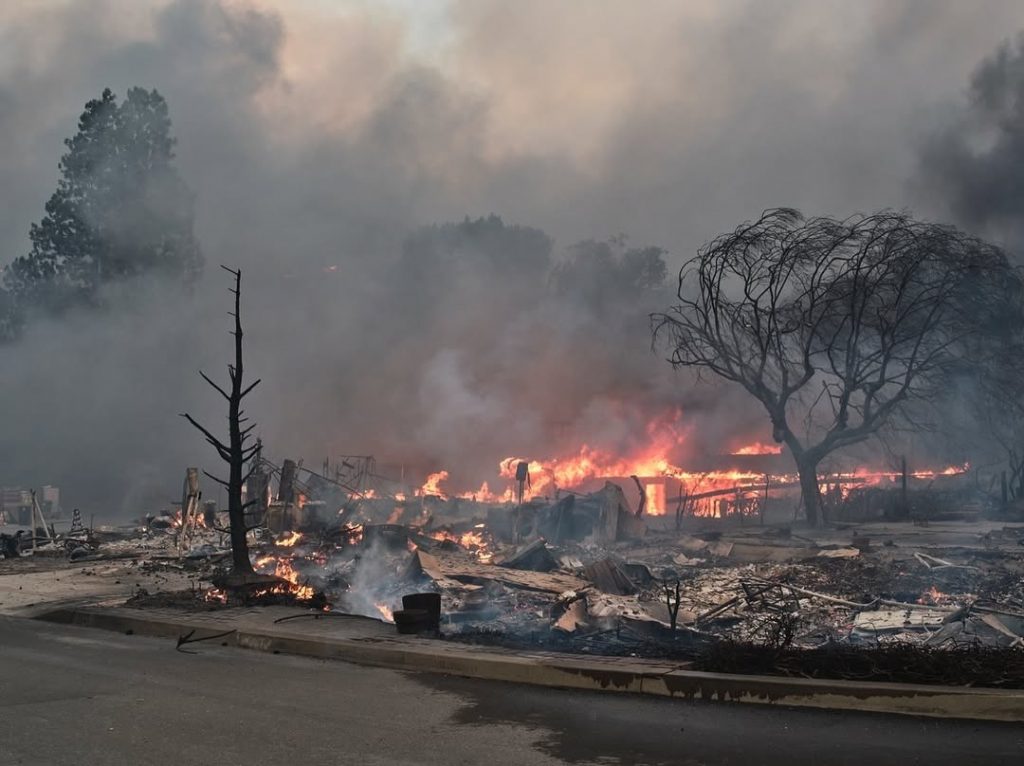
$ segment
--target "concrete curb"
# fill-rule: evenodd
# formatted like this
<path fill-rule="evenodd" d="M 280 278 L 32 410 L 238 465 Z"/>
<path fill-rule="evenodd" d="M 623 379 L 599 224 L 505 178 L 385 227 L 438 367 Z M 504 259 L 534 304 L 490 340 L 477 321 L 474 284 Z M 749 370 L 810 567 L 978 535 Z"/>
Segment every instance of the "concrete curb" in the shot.
<path fill-rule="evenodd" d="M 339 660 L 394 669 L 429 672 L 550 687 L 635 693 L 668 697 L 897 714 L 946 718 L 1024 722 L 1024 691 L 883 683 L 855 682 L 707 673 L 688 670 L 677 664 L 615 658 L 584 658 L 548 653 L 524 653 L 463 646 L 429 639 L 349 638 L 298 635 L 276 625 L 263 628 L 242 627 L 220 640 L 230 645 L 262 651 Z M 83 607 L 62 608 L 37 615 L 34 619 L 151 636 L 176 638 L 192 629 L 212 635 L 218 631 L 210 625 L 188 619 L 144 616 L 123 610 Z"/>

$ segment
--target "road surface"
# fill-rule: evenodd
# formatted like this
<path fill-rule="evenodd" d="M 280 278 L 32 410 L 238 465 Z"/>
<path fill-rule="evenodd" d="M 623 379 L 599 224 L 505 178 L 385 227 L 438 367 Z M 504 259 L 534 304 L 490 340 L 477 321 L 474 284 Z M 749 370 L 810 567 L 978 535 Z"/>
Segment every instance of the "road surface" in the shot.
<path fill-rule="evenodd" d="M 658 764 L 817 765 L 1019 764 L 1024 756 L 1024 726 L 779 709 L 545 689 L 368 668 L 338 662 L 265 654 L 203 643 L 188 646 L 195 654 L 178 653 L 170 641 L 0 617 L 0 764 L 100 766 L 231 765 L 452 764 Z"/>

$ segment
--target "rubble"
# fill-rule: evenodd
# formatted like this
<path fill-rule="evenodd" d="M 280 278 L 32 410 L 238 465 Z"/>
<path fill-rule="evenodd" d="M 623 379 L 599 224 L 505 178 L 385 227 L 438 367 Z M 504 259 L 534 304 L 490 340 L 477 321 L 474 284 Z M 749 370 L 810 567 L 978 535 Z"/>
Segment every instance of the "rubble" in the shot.
<path fill-rule="evenodd" d="M 549 503 L 497 504 L 432 496 L 400 497 L 345 496 L 337 514 L 326 513 L 322 501 L 308 512 L 300 499 L 309 488 L 297 480 L 298 466 L 286 464 L 295 508 L 266 508 L 273 527 L 254 530 L 250 544 L 256 576 L 246 583 L 228 583 L 224 569 L 230 554 L 223 515 L 209 508 L 199 512 L 197 489 L 187 485 L 181 509 L 148 516 L 130 528 L 88 530 L 77 536 L 55 536 L 29 553 L 23 535 L 0 537 L 0 572 L 43 559 L 49 550 L 53 563 L 125 559 L 136 571 L 152 573 L 155 586 L 135 594 L 132 604 L 194 609 L 218 608 L 227 603 L 284 604 L 376 617 L 413 633 L 441 634 L 447 639 L 605 654 L 685 658 L 721 668 L 744 664 L 749 671 L 771 661 L 775 672 L 806 672 L 805 663 L 827 651 L 860 652 L 901 647 L 952 655 L 965 650 L 1022 651 L 1024 640 L 1024 525 L 972 522 L 838 524 L 829 529 L 793 531 L 789 525 L 752 525 L 696 518 L 675 531 L 653 517 L 638 518 L 619 486 L 609 481 L 590 495 L 569 494 Z M 158 577 L 167 572 L 186 573 L 193 583 L 188 591 L 161 592 Z M 857 665 L 843 653 L 842 667 Z"/>

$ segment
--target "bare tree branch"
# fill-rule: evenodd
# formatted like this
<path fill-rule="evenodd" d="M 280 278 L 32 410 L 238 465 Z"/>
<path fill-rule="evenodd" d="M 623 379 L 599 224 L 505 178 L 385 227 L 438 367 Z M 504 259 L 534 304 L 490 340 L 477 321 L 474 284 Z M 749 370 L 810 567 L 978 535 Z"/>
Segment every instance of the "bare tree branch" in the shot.
<path fill-rule="evenodd" d="M 705 370 L 739 385 L 765 407 L 775 440 L 786 445 L 797 463 L 809 519 L 818 514 L 816 467 L 827 454 L 871 438 L 913 408 L 930 401 L 947 384 L 951 362 L 964 356 L 993 323 L 979 320 L 1020 293 L 1020 279 L 999 249 L 947 226 L 917 222 L 904 213 L 889 211 L 846 219 L 806 218 L 793 209 L 775 209 L 710 242 L 680 269 L 676 306 L 651 317 L 654 344 L 666 343 L 671 365 Z M 804 421 L 808 432 L 799 437 L 790 423 Z"/>

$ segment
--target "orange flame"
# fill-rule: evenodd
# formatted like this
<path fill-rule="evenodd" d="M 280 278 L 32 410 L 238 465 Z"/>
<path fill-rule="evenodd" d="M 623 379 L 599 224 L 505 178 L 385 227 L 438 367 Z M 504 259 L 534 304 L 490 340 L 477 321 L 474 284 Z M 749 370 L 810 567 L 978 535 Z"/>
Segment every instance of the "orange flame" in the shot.
<path fill-rule="evenodd" d="M 287 582 L 290 586 L 288 590 L 299 599 L 311 599 L 315 594 L 315 588 L 306 584 L 300 583 L 298 571 L 296 572 L 290 559 L 284 556 L 277 556 L 268 554 L 258 557 L 254 563 L 254 567 L 258 570 L 264 571 L 264 573 L 271 574 Z"/>
<path fill-rule="evenodd" d="M 782 453 L 782 445 L 758 442 L 753 443 L 742 446 L 729 454 L 736 456 L 767 455 L 778 455 Z"/>
<path fill-rule="evenodd" d="M 440 484 L 448 479 L 449 475 L 448 471 L 443 470 L 429 475 L 424 483 L 416 492 L 416 496 L 436 496 L 446 500 L 448 497 L 447 493 L 441 489 Z"/>
<path fill-rule="evenodd" d="M 485 535 L 486 525 L 480 522 L 471 530 L 459 535 L 447 530 L 434 530 L 424 533 L 429 537 L 436 540 L 453 542 L 468 550 L 480 561 L 484 563 L 490 563 L 493 559 L 494 554 L 490 547 L 490 543 Z"/>

